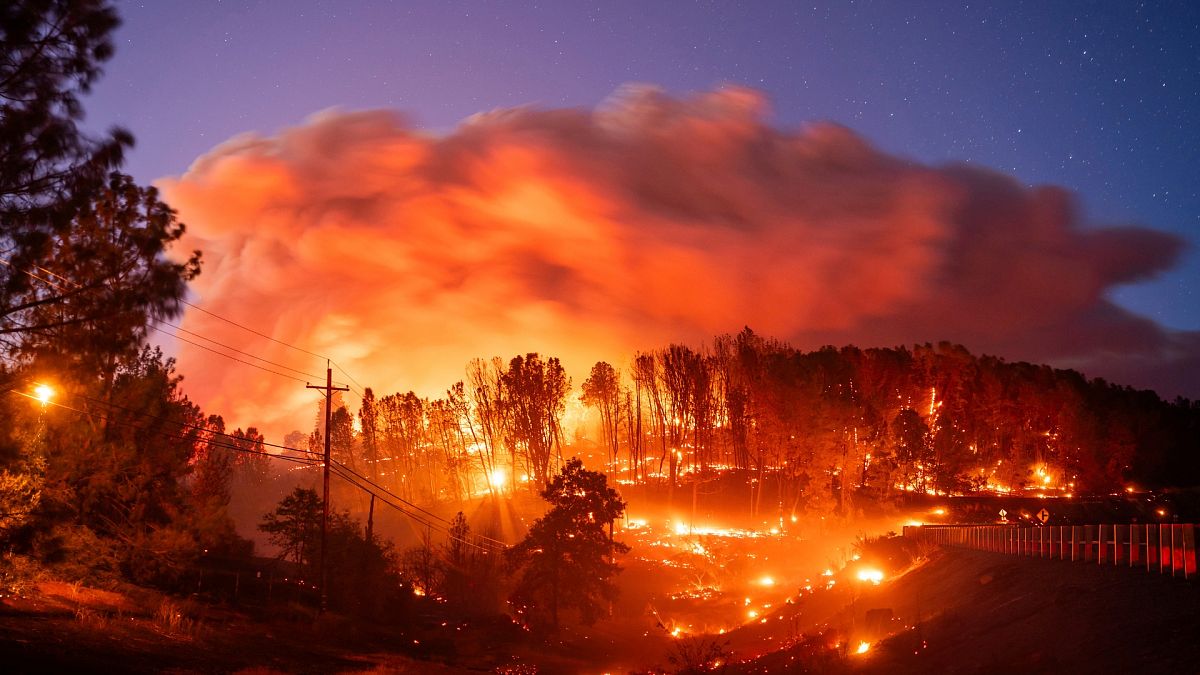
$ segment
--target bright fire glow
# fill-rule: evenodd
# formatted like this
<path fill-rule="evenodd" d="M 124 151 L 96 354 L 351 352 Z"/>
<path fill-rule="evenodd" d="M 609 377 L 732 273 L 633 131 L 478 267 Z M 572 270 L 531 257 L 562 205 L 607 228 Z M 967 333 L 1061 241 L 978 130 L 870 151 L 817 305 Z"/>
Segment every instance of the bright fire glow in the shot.
<path fill-rule="evenodd" d="M 507 481 L 507 472 L 502 468 L 495 468 L 490 473 L 488 477 L 490 485 L 494 488 L 498 489 L 503 487 Z"/>
<path fill-rule="evenodd" d="M 870 581 L 872 584 L 877 585 L 882 581 L 884 575 L 881 570 L 870 568 L 862 568 L 857 573 L 857 578 L 862 581 Z"/>
<path fill-rule="evenodd" d="M 45 384 L 38 384 L 34 390 L 34 396 L 42 405 L 46 405 L 54 395 L 54 391 L 53 388 Z"/>
<path fill-rule="evenodd" d="M 775 585 L 775 580 L 770 576 L 764 576 L 758 581 L 761 585 L 769 587 Z"/>
<path fill-rule="evenodd" d="M 867 652 L 870 648 L 870 643 L 863 641 L 859 643 L 859 644 L 856 650 L 856 654 L 863 654 Z"/>

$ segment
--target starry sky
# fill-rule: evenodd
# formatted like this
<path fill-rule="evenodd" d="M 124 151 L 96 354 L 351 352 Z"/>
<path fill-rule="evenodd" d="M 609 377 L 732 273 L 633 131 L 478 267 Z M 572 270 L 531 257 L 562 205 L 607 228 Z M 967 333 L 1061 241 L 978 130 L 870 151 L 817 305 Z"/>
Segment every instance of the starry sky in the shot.
<path fill-rule="evenodd" d="M 444 132 L 476 112 L 525 105 L 591 108 L 625 83 L 651 83 L 679 95 L 732 83 L 762 90 L 770 101 L 773 124 L 785 128 L 825 119 L 850 127 L 886 152 L 932 164 L 964 162 L 998 169 L 1030 184 L 1055 183 L 1075 192 L 1088 224 L 1137 224 L 1174 233 L 1188 242 L 1178 265 L 1157 279 L 1119 288 L 1112 297 L 1122 305 L 1171 329 L 1200 330 L 1200 304 L 1193 295 L 1200 278 L 1200 204 L 1195 177 L 1200 151 L 1193 128 L 1200 116 L 1200 2 L 821 2 L 515 2 L 202 1 L 117 2 L 124 24 L 116 34 L 116 55 L 86 103 L 90 127 L 126 126 L 139 140 L 125 168 L 143 183 L 183 173 L 195 159 L 230 137 L 249 131 L 272 134 L 330 106 L 353 110 L 384 107 L 402 110 L 418 127 Z"/>

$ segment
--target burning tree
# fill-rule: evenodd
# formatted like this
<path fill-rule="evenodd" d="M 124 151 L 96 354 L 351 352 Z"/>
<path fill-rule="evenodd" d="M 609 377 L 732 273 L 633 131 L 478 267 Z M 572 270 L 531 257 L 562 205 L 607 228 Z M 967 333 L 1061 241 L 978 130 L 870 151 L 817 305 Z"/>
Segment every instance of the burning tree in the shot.
<path fill-rule="evenodd" d="M 552 357 L 544 360 L 535 352 L 522 357 L 518 356 L 510 361 L 509 368 L 501 376 L 508 412 L 508 437 L 514 452 L 524 455 L 531 479 L 542 485 L 549 481 L 551 466 L 559 448 L 561 432 L 560 425 L 570 381 L 558 358 Z"/>
<path fill-rule="evenodd" d="M 618 452 L 620 409 L 620 373 L 612 365 L 602 361 L 594 365 L 588 378 L 582 385 L 582 394 L 581 399 L 584 404 L 595 408 L 600 412 L 604 442 L 611 455 L 611 461 L 615 463 L 618 458 Z"/>
<path fill-rule="evenodd" d="M 615 597 L 617 589 L 610 579 L 621 570 L 614 560 L 615 552 L 628 552 L 629 546 L 613 540 L 611 523 L 624 513 L 626 504 L 615 490 L 608 486 L 605 474 L 584 469 L 580 460 L 573 457 L 540 495 L 551 504 L 551 509 L 533 524 L 525 538 L 506 552 L 507 562 L 517 576 L 517 583 L 510 600 L 526 623 L 558 629 L 561 609 L 573 608 L 579 611 L 581 622 L 590 625 L 602 614 L 606 603 Z"/>

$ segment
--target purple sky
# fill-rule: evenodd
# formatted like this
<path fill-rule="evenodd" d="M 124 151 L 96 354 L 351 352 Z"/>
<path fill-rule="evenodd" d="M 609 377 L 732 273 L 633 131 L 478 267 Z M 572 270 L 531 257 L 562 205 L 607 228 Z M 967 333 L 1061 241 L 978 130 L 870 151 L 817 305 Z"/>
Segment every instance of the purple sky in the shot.
<path fill-rule="evenodd" d="M 1193 127 L 1200 115 L 1200 3 L 1098 2 L 1076 12 L 1074 3 L 1017 2 L 973 3 L 794 2 L 340 2 L 191 2 L 118 2 L 124 25 L 117 33 L 117 53 L 87 104 L 91 126 L 122 124 L 139 138 L 126 169 L 143 182 L 183 172 L 196 157 L 239 132 L 273 133 L 327 107 L 401 109 L 429 130 L 445 130 L 478 111 L 521 105 L 592 107 L 627 82 L 651 83 L 682 94 L 729 82 L 761 89 L 771 98 L 776 122 L 785 128 L 824 118 L 849 126 L 889 152 L 931 163 L 971 162 L 1005 171 L 1031 184 L 1054 183 L 1077 191 L 1089 220 L 1098 224 L 1137 223 L 1178 234 L 1190 243 L 1179 265 L 1157 280 L 1117 290 L 1116 299 L 1128 308 L 1173 328 L 1200 330 L 1200 304 L 1192 293 L 1200 278 L 1200 202 L 1194 177 L 1200 154 Z"/>

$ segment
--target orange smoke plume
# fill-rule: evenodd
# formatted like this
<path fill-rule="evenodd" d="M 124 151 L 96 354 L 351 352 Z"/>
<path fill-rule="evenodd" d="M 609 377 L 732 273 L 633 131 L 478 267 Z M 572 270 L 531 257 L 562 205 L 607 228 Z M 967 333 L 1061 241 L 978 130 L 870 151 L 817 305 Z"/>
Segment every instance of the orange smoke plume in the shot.
<path fill-rule="evenodd" d="M 162 181 L 163 192 L 190 228 L 182 249 L 203 249 L 206 268 L 193 287 L 198 305 L 335 360 L 379 394 L 410 389 L 439 396 L 473 358 L 537 351 L 560 357 L 579 380 L 597 359 L 622 365 L 632 352 L 679 340 L 693 343 L 746 326 L 802 347 L 851 343 L 866 347 L 952 339 L 974 350 L 1084 367 L 1088 374 L 1120 374 L 1116 360 L 1163 366 L 1162 354 L 1186 355 L 1195 383 L 1196 336 L 1176 334 L 1114 306 L 1104 296 L 1114 285 L 1145 279 L 1173 264 L 1182 244 L 1170 235 L 1139 228 L 1084 229 L 1060 188 L 1027 188 L 1009 176 L 969 166 L 930 167 L 885 154 L 845 128 L 823 123 L 792 131 L 774 128 L 759 93 L 735 87 L 679 99 L 650 88 L 628 88 L 595 110 L 514 109 L 477 115 L 446 135 L 421 132 L 392 111 L 325 112 L 273 137 L 246 136 L 227 141 L 196 161 L 184 176 Z M 282 431 L 309 427 L 315 395 L 300 383 L 230 364 L 186 343 L 177 350 L 190 395 L 235 423 Z M 323 374 L 324 362 L 250 335 L 203 313 L 188 311 L 183 327 L 307 372 Z"/>

